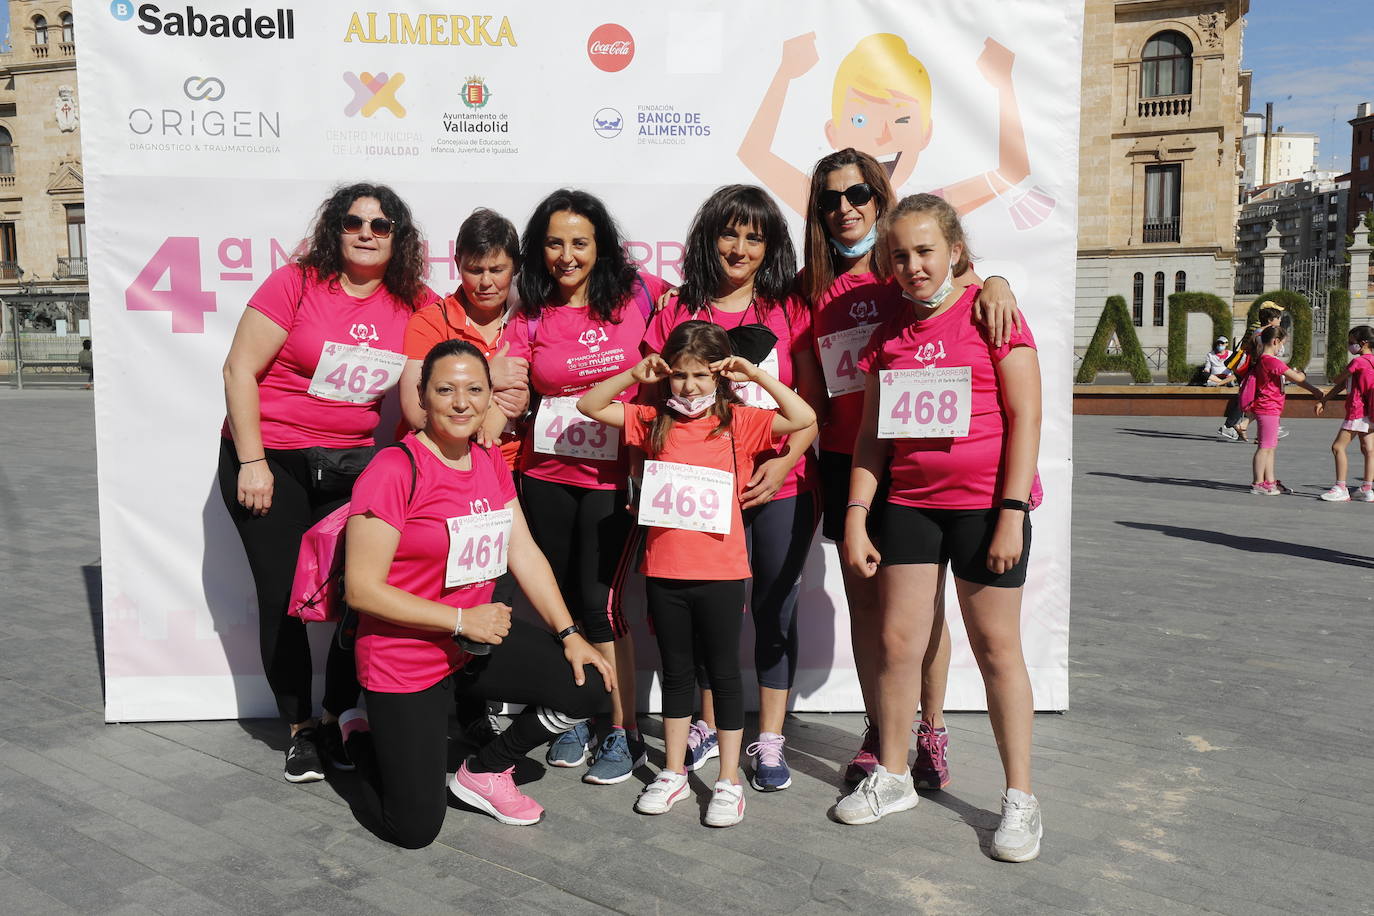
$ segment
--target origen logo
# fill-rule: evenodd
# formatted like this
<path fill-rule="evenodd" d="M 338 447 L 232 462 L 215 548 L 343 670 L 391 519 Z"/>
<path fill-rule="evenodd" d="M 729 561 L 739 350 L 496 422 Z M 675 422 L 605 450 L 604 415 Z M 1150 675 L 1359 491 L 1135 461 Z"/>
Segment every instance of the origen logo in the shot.
<path fill-rule="evenodd" d="M 352 117 L 360 113 L 365 117 L 371 117 L 383 107 L 389 109 L 396 118 L 405 118 L 406 110 L 396 97 L 396 92 L 405 81 L 405 76 L 401 73 L 390 75 L 383 73 L 373 74 L 366 72 L 359 73 L 345 72 L 343 76 L 344 82 L 354 90 L 354 99 L 343 109 L 346 116 Z"/>
<path fill-rule="evenodd" d="M 225 84 L 217 77 L 201 77 L 192 75 L 183 82 L 183 91 L 187 98 L 193 101 L 217 101 L 223 98 L 225 94 Z"/>
<path fill-rule="evenodd" d="M 613 108 L 602 108 L 593 115 L 593 129 L 600 136 L 608 139 L 619 135 L 623 127 L 623 118 L 620 112 Z"/>
<path fill-rule="evenodd" d="M 629 31 L 622 26 L 612 23 L 606 23 L 593 30 L 588 39 L 587 50 L 590 61 L 600 70 L 608 72 L 618 72 L 625 69 L 631 62 L 634 56 L 634 41 Z"/>

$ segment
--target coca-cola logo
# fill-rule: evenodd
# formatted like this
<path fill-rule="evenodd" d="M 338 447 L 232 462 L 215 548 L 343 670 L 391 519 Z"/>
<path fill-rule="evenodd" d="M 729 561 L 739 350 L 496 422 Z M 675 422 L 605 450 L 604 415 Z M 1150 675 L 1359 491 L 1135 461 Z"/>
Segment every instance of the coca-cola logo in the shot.
<path fill-rule="evenodd" d="M 599 69 L 606 72 L 618 72 L 626 68 L 634 58 L 634 41 L 629 31 L 618 24 L 606 23 L 593 30 L 588 39 L 587 51 L 590 61 Z"/>

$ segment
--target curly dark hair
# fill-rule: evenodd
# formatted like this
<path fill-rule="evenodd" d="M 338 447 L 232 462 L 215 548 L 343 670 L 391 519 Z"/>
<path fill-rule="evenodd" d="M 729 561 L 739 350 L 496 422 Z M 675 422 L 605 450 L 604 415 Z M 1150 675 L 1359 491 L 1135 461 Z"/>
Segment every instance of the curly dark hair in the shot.
<path fill-rule="evenodd" d="M 619 322 L 621 309 L 628 300 L 635 281 L 636 268 L 625 254 L 620 231 L 601 200 L 587 192 L 565 188 L 552 192 L 537 205 L 521 237 L 521 268 L 517 281 L 521 313 L 534 318 L 556 300 L 556 283 L 546 267 L 543 251 L 550 219 L 556 213 L 568 211 L 586 219 L 593 224 L 597 258 L 588 277 L 587 305 L 590 312 L 602 321 Z"/>
<path fill-rule="evenodd" d="M 723 231 L 734 226 L 752 226 L 764 239 L 765 255 L 753 279 L 756 300 L 766 310 L 784 303 L 795 288 L 796 258 L 785 219 L 772 197 L 760 187 L 737 184 L 720 187 L 702 204 L 694 217 L 687 238 L 679 300 L 693 316 L 714 298 L 725 276 L 716 242 Z"/>
<path fill-rule="evenodd" d="M 356 200 L 369 197 L 377 200 L 383 213 L 396 224 L 391 236 L 392 255 L 382 280 L 384 286 L 394 297 L 415 309 L 429 303 L 421 300 L 427 289 L 425 281 L 427 267 L 422 250 L 421 235 L 408 207 L 392 189 L 384 185 L 360 182 L 337 188 L 319 207 L 311 231 L 308 251 L 298 258 L 299 265 L 334 288 L 338 287 L 338 277 L 344 268 L 342 252 L 342 219 Z"/>

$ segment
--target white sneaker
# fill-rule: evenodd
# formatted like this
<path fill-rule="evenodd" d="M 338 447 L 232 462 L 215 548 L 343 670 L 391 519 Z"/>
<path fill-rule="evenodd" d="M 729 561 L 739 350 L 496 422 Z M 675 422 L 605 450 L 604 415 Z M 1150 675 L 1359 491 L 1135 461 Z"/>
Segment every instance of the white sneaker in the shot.
<path fill-rule="evenodd" d="M 888 814 L 911 809 L 919 803 L 910 770 L 900 775 L 891 773 L 879 763 L 870 774 L 859 783 L 851 793 L 836 804 L 834 811 L 836 818 L 845 824 L 860 825 L 872 823 Z"/>
<path fill-rule="evenodd" d="M 1350 501 L 1351 498 L 1347 487 L 1337 484 L 1320 494 L 1320 498 L 1325 501 L 1338 502 Z"/>
<path fill-rule="evenodd" d="M 1278 428 L 1276 436 L 1277 439 L 1281 439 L 1285 438 L 1289 435 L 1289 431 L 1280 425 Z"/>
<path fill-rule="evenodd" d="M 729 827 L 742 822 L 745 806 L 743 787 L 723 779 L 715 783 L 713 795 L 704 818 L 705 825 L 713 827 Z"/>
<path fill-rule="evenodd" d="M 687 774 L 664 769 L 660 771 L 656 779 L 642 790 L 635 804 L 635 810 L 642 814 L 655 815 L 667 813 L 676 802 L 690 795 Z"/>
<path fill-rule="evenodd" d="M 1002 809 L 1001 822 L 993 837 L 990 852 L 993 858 L 1009 862 L 1022 862 L 1034 859 L 1039 855 L 1043 828 L 1039 803 L 1034 796 L 1009 787 L 1002 797 Z"/>
<path fill-rule="evenodd" d="M 1374 488 L 1367 484 L 1363 484 L 1359 489 L 1356 499 L 1367 502 L 1374 502 Z"/>
<path fill-rule="evenodd" d="M 1236 441 L 1239 439 L 1239 435 L 1233 427 L 1222 426 L 1218 428 L 1218 435 L 1223 439 L 1232 441 Z"/>

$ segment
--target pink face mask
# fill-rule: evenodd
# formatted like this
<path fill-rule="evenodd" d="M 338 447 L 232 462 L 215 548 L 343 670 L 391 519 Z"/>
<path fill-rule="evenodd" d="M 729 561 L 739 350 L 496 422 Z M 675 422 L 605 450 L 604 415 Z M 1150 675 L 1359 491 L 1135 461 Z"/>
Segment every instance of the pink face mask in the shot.
<path fill-rule="evenodd" d="M 682 416 L 689 418 L 695 418 L 702 415 L 712 407 L 716 400 L 715 392 L 695 397 L 686 397 L 675 395 L 668 397 L 666 401 L 667 406 Z"/>

